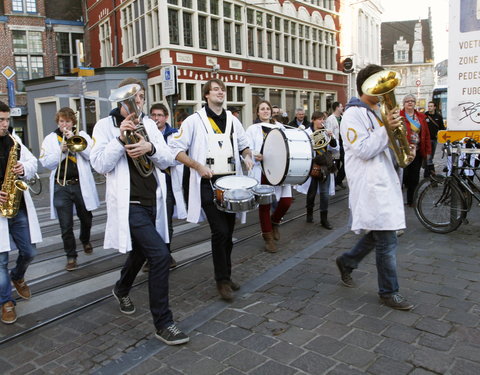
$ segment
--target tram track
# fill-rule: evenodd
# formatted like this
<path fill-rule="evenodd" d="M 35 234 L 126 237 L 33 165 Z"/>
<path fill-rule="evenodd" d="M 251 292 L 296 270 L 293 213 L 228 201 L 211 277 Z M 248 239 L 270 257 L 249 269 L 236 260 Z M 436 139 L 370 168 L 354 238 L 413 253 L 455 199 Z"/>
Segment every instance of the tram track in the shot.
<path fill-rule="evenodd" d="M 35 298 L 40 298 L 49 294 L 104 275 L 119 271 L 123 265 L 125 255 L 115 252 L 84 263 L 74 272 L 61 270 L 29 281 Z M 95 292 L 93 297 L 77 306 L 73 303 L 63 311 L 58 312 L 27 327 L 16 326 L 11 333 L 0 339 L 0 349 L 9 342 L 26 336 L 42 328 L 81 311 L 99 304 L 112 297 L 111 291 L 99 296 Z M 182 232 L 178 233 L 173 240 L 173 256 L 191 247 L 210 241 L 209 223 L 205 222 L 190 229 L 199 233 L 206 232 L 201 238 L 197 235 L 189 236 L 196 239 L 192 241 L 180 241 Z M 261 234 L 259 228 L 258 215 L 251 215 L 247 224 L 237 225 L 234 234 L 234 246 L 247 241 Z M 282 225 L 305 217 L 304 196 L 296 193 L 294 195 L 302 204 L 292 205 L 288 214 L 289 218 L 282 221 Z M 208 243 L 208 249 L 181 262 L 170 272 L 177 272 L 212 255 Z M 334 205 L 348 198 L 347 194 L 340 194 L 330 198 L 330 205 Z M 137 280 L 133 287 L 139 286 L 148 281 L 147 274 L 138 273 Z M 63 246 L 59 246 L 60 255 L 40 260 L 45 262 L 64 257 Z M 102 241 L 102 238 L 94 241 Z M 192 231 L 187 232 L 191 235 Z M 90 272 L 93 268 L 94 273 Z"/>

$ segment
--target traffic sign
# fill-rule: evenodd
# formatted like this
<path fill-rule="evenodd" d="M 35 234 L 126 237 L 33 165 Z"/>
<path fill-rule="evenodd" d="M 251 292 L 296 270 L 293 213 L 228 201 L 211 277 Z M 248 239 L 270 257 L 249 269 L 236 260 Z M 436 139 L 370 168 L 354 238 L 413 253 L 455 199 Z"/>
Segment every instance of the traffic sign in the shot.
<path fill-rule="evenodd" d="M 14 69 L 8 66 L 6 66 L 1 72 L 4 77 L 8 80 L 10 80 L 16 73 Z"/>
<path fill-rule="evenodd" d="M 418 79 L 416 81 L 416 85 L 418 88 L 421 84 L 421 81 L 422 80 Z"/>
<path fill-rule="evenodd" d="M 437 139 L 439 143 L 445 143 L 448 141 L 452 142 L 456 141 L 461 140 L 465 137 L 474 139 L 476 142 L 480 142 L 480 130 L 478 131 L 450 131 L 446 130 L 444 131 L 439 131 L 437 135 Z"/>
<path fill-rule="evenodd" d="M 163 67 L 162 76 L 162 92 L 163 96 L 167 96 L 174 95 L 178 93 L 177 72 L 175 64 L 170 66 Z"/>

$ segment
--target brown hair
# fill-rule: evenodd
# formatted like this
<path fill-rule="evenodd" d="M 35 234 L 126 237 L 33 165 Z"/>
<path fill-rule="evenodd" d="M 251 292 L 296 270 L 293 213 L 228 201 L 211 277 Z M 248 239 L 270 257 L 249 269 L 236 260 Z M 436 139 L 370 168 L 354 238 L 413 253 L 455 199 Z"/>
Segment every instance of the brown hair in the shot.
<path fill-rule="evenodd" d="M 256 116 L 257 120 L 260 120 L 258 115 L 259 109 L 262 103 L 263 104 L 267 104 L 269 107 L 272 115 L 273 110 L 271 105 L 269 101 L 265 100 L 262 100 L 257 104 L 255 112 L 257 117 Z M 270 118 L 268 122 L 274 124 L 275 122 L 276 121 L 272 118 Z"/>
<path fill-rule="evenodd" d="M 63 119 L 71 120 L 74 127 L 77 123 L 77 118 L 75 112 L 69 107 L 63 107 L 56 113 L 55 120 L 58 125 L 58 123 L 60 119 L 60 117 L 65 118 Z"/>
<path fill-rule="evenodd" d="M 312 122 L 318 119 L 325 119 L 327 116 L 325 112 L 317 111 L 316 111 L 312 113 L 311 120 Z"/>
<path fill-rule="evenodd" d="M 226 89 L 224 82 L 219 79 L 212 79 L 208 81 L 207 81 L 204 86 L 203 89 L 203 99 L 207 102 L 206 95 L 208 95 L 212 88 L 212 83 L 216 83 L 224 90 Z"/>
<path fill-rule="evenodd" d="M 153 110 L 161 110 L 165 116 L 166 117 L 170 116 L 169 115 L 169 112 L 167 108 L 164 104 L 160 103 L 154 103 L 150 108 L 150 109 L 149 113 L 151 114 Z"/>

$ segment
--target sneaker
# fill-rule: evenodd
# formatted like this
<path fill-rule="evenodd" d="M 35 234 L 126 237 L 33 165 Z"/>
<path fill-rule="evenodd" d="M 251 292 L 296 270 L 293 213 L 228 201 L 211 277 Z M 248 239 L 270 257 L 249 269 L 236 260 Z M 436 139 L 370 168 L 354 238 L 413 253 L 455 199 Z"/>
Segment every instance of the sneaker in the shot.
<path fill-rule="evenodd" d="M 15 306 L 13 302 L 12 301 L 8 301 L 2 305 L 2 312 L 1 321 L 6 324 L 12 324 L 17 320 L 17 316 L 15 310 Z"/>
<path fill-rule="evenodd" d="M 385 305 L 394 309 L 401 310 L 410 310 L 415 306 L 407 301 L 406 298 L 401 295 L 397 293 L 396 294 L 381 296 L 380 297 L 381 302 Z"/>
<path fill-rule="evenodd" d="M 119 307 L 121 312 L 128 315 L 135 313 L 136 309 L 133 303 L 128 295 L 123 297 L 118 296 L 113 288 L 112 293 L 115 298 L 116 298 L 119 303 Z"/>
<path fill-rule="evenodd" d="M 90 242 L 89 242 L 85 244 L 83 244 L 84 252 L 85 254 L 89 255 L 93 253 L 93 248 Z"/>
<path fill-rule="evenodd" d="M 71 258 L 73 259 L 68 259 L 65 268 L 68 271 L 72 271 L 77 269 L 78 267 L 76 260 L 77 259 Z"/>
<path fill-rule="evenodd" d="M 341 278 L 341 280 L 344 286 L 352 288 L 356 286 L 351 276 L 351 270 L 344 266 L 341 258 L 340 256 L 336 258 L 336 264 L 340 272 Z"/>
<path fill-rule="evenodd" d="M 12 282 L 17 292 L 20 297 L 27 300 L 31 298 L 31 292 L 29 287 L 23 279 L 20 280 L 12 280 Z"/>
<path fill-rule="evenodd" d="M 173 323 L 171 325 L 163 329 L 157 331 L 155 335 L 156 337 L 168 345 L 178 345 L 183 344 L 189 342 L 189 337 L 184 333 Z"/>

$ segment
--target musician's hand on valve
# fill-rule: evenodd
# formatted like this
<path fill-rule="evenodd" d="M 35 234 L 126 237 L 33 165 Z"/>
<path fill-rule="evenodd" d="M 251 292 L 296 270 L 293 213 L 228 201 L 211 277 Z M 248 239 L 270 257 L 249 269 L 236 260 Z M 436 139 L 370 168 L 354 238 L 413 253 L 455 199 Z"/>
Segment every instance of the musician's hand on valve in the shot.
<path fill-rule="evenodd" d="M 22 163 L 21 162 L 17 162 L 15 166 L 13 168 L 13 173 L 18 176 L 23 176 L 24 174 L 24 167 Z"/>
<path fill-rule="evenodd" d="M 126 144 L 125 147 L 127 154 L 132 158 L 138 158 L 152 151 L 153 147 L 152 143 L 146 141 L 142 135 L 138 134 L 136 134 L 138 138 L 138 142 L 136 143 L 130 144 Z"/>
<path fill-rule="evenodd" d="M 135 113 L 131 113 L 121 122 L 120 127 L 120 138 L 122 142 L 126 143 L 126 139 L 125 134 L 126 131 L 135 131 L 136 129 L 136 124 L 134 120 L 135 116 Z"/>
<path fill-rule="evenodd" d="M 2 204 L 7 202 L 8 198 L 8 194 L 5 192 L 4 191 L 0 191 L 0 203 L 2 203 Z"/>
<path fill-rule="evenodd" d="M 393 108 L 387 115 L 387 124 L 384 125 L 388 126 L 391 130 L 393 130 L 399 127 L 403 124 L 403 119 L 400 115 L 400 112 L 398 108 Z"/>

